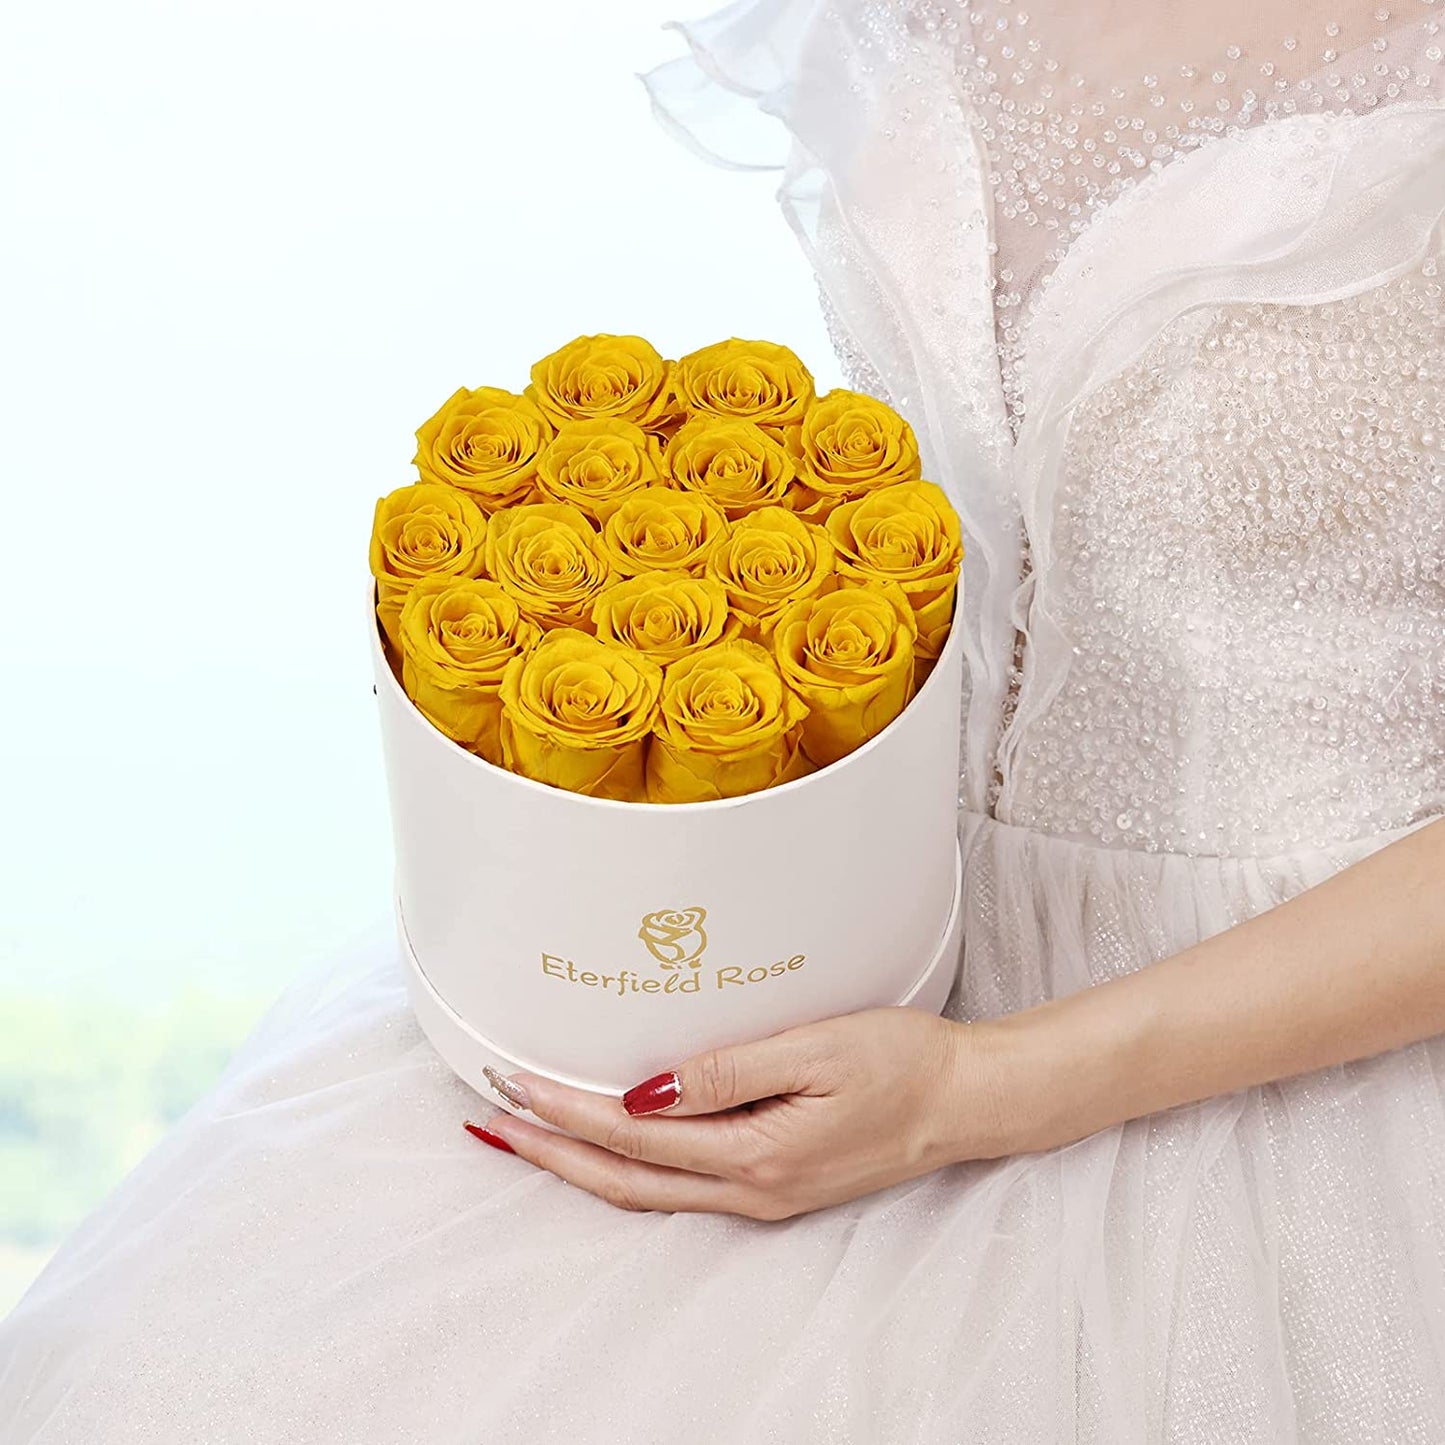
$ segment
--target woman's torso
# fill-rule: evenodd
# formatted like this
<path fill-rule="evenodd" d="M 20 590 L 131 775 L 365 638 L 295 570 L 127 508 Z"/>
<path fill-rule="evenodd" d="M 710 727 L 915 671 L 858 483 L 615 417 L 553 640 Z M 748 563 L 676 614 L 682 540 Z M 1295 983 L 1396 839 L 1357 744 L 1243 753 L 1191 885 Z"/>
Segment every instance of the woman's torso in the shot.
<path fill-rule="evenodd" d="M 985 807 L 1005 822 L 1107 846 L 1191 854 L 1259 855 L 1389 831 L 1445 811 L 1445 315 L 1440 220 L 1442 6 L 1421 0 L 1276 25 L 1268 8 L 1197 16 L 1191 35 L 1166 8 L 1114 17 L 1110 8 L 991 1 L 911 7 L 908 27 L 919 64 L 894 83 L 925 150 L 934 139 L 941 76 L 977 144 L 999 409 L 989 418 L 977 395 L 935 431 L 934 444 L 977 465 L 954 478 L 955 493 L 987 485 L 985 457 L 1002 457 L 993 486 L 1011 493 L 1018 508 L 975 508 L 975 543 L 992 557 L 971 584 L 1007 597 L 1008 628 L 975 596 L 980 669 L 999 674 L 985 730 L 975 716 L 972 767 L 991 756 Z M 831 322 L 861 384 L 891 386 L 855 337 L 858 319 L 830 301 Z M 1087 354 L 1133 329 L 1113 366 L 1092 368 Z M 1405 219 L 1375 233 L 1370 207 L 1396 207 Z"/>

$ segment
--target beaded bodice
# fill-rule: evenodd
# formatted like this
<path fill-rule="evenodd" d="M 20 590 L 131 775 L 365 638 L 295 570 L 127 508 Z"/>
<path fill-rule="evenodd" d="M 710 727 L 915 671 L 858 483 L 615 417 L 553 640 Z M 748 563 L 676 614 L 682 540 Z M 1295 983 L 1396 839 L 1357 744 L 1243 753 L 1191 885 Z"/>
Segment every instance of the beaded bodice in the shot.
<path fill-rule="evenodd" d="M 1046 603 L 1063 621 L 1073 659 L 1056 697 L 1017 729 L 999 811 L 1014 822 L 1122 846 L 1208 854 L 1269 854 L 1298 844 L 1341 842 L 1445 809 L 1445 324 L 1441 263 L 1432 258 L 1375 290 L 1313 308 L 1257 304 L 1205 308 L 1179 317 L 1137 362 L 1079 407 L 1057 494 Z"/>
<path fill-rule="evenodd" d="M 986 807 L 1008 821 L 1108 845 L 1193 853 L 1260 853 L 1405 825 L 1445 806 L 1445 308 L 1439 232 L 1398 276 L 1322 304 L 1224 303 L 1179 311 L 1143 351 L 1061 419 L 1053 475 L 1043 497 L 1014 476 L 1035 514 L 992 538 L 1014 544 L 1014 623 Z M 1016 473 L 1041 364 L 1030 349 L 1052 347 L 1070 320 L 1070 296 L 1050 295 L 1061 273 L 1071 288 L 1108 284 L 1109 265 L 1069 257 L 1073 247 L 1108 246 L 1113 207 L 1137 184 L 1208 144 L 1280 120 L 1318 115 L 1339 122 L 1397 104 L 1439 103 L 1441 31 L 1435 0 L 1416 0 L 1298 24 L 1271 45 L 1220 43 L 1227 30 L 1212 7 L 1203 29 L 1155 31 L 1153 51 L 1126 25 L 1101 48 L 1097 20 L 1111 8 L 1031 0 L 912 6 L 909 26 L 939 50 L 979 149 L 997 374 Z M 889 387 L 827 294 L 824 314 L 855 385 Z M 1104 61 L 1092 74 L 1070 59 L 1090 46 Z M 1033 577 L 1039 534 L 1047 537 L 1048 566 Z M 929 126 L 930 111 L 917 95 L 905 110 Z M 1299 165 L 1319 163 L 1327 147 L 1301 151 Z"/>

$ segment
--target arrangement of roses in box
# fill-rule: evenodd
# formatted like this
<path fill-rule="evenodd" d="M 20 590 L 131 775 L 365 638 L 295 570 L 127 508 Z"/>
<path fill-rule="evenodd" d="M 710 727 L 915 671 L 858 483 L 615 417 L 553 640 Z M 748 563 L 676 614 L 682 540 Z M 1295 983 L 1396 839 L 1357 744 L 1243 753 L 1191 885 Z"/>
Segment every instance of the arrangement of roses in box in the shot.
<path fill-rule="evenodd" d="M 380 625 L 403 690 L 434 727 L 491 763 L 543 783 L 600 798 L 659 803 L 711 801 L 767 789 L 837 761 L 881 731 L 903 710 L 939 655 L 953 616 L 962 550 L 958 518 L 940 488 L 922 479 L 917 442 L 906 420 L 875 398 L 844 389 L 817 396 L 812 376 L 790 349 L 766 341 L 726 340 L 670 362 L 639 336 L 582 336 L 537 363 L 523 394 L 490 387 L 458 390 L 417 433 L 420 480 L 377 501 L 370 551 Z"/>

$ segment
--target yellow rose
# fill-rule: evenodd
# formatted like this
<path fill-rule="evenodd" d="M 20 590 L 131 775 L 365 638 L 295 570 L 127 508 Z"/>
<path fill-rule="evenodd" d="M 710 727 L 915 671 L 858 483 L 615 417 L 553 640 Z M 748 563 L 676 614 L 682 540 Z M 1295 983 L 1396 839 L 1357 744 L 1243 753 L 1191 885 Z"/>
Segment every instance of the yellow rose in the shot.
<path fill-rule="evenodd" d="M 626 496 L 661 482 L 661 453 L 658 441 L 630 422 L 608 419 L 565 423 L 539 459 L 538 472 L 541 489 L 549 499 L 573 505 L 601 524 Z"/>
<path fill-rule="evenodd" d="M 515 600 L 497 583 L 487 580 L 427 578 L 414 585 L 402 609 L 400 627 L 404 690 L 422 714 L 444 734 L 498 766 L 502 765 L 499 730 L 501 714 L 500 682 L 508 662 L 530 650 L 540 639 L 542 630 L 523 616 Z"/>
<path fill-rule="evenodd" d="M 941 652 L 948 635 L 954 611 L 958 572 L 963 555 L 959 518 L 943 491 L 933 483 L 917 481 L 886 488 L 833 510 L 825 524 L 836 548 L 840 574 L 865 580 L 875 578 L 899 584 L 918 620 L 919 684 Z"/>
<path fill-rule="evenodd" d="M 764 341 L 750 341 L 731 338 L 690 353 L 677 363 L 676 387 L 680 398 L 691 411 L 750 421 L 773 429 L 799 424 L 814 395 L 814 379 L 790 348 Z"/>
<path fill-rule="evenodd" d="M 379 620 L 392 647 L 399 647 L 399 625 L 402 606 L 409 591 L 422 577 L 479 577 L 484 571 L 484 546 L 488 530 L 486 517 L 466 495 L 448 486 L 424 483 L 401 487 L 377 501 L 370 544 L 370 570 L 377 583 Z"/>
<path fill-rule="evenodd" d="M 506 766 L 518 775 L 592 797 L 644 801 L 647 742 L 655 718 L 663 676 L 662 667 L 638 653 L 565 627 L 545 635 L 530 653 L 513 659 L 504 672 L 500 692 L 502 704 L 501 742 Z"/>
<path fill-rule="evenodd" d="M 613 585 L 600 595 L 592 615 L 598 639 L 630 646 L 664 665 L 735 635 L 739 624 L 730 616 L 726 591 L 716 581 L 679 572 L 647 572 Z"/>
<path fill-rule="evenodd" d="M 666 672 L 647 768 L 647 798 L 654 803 L 682 803 L 708 801 L 757 792 L 804 775 L 809 769 L 800 752 L 801 729 L 807 706 L 785 686 L 776 664 L 764 648 L 744 640 L 719 644 L 671 663 Z"/>
<path fill-rule="evenodd" d="M 674 419 L 679 409 L 673 391 L 673 367 L 645 340 L 637 336 L 601 334 L 579 337 L 535 364 L 531 370 L 531 385 L 526 392 L 557 426 L 569 420 L 615 419 L 629 421 L 648 430 L 658 430 Z"/>
<path fill-rule="evenodd" d="M 795 481 L 785 494 L 781 502 L 782 506 L 804 520 L 822 523 L 838 504 L 838 498 L 817 492 L 803 482 Z"/>
<path fill-rule="evenodd" d="M 810 406 L 796 439 L 801 478 L 817 492 L 841 499 L 852 498 L 882 487 L 918 479 L 922 471 L 917 443 L 911 426 L 894 410 L 867 394 L 837 388 Z"/>
<path fill-rule="evenodd" d="M 631 494 L 615 509 L 603 528 L 603 543 L 617 573 L 627 577 L 644 571 L 683 570 L 696 574 L 702 571 L 713 548 L 727 532 L 728 524 L 721 510 L 701 496 L 657 486 Z"/>
<path fill-rule="evenodd" d="M 539 409 L 524 397 L 498 388 L 484 387 L 473 390 L 461 388 L 416 432 L 418 448 L 414 461 L 425 481 L 455 486 L 465 491 L 486 513 L 533 499 L 536 490 L 538 457 L 553 435 L 553 428 Z"/>
<path fill-rule="evenodd" d="M 792 606 L 780 618 L 771 637 L 774 653 L 784 680 L 809 706 L 802 733 L 802 750 L 813 765 L 823 768 L 848 754 L 881 731 L 901 713 L 914 692 L 914 647 L 918 627 L 905 595 L 894 583 L 876 583 L 849 587 Z"/>
<path fill-rule="evenodd" d="M 545 626 L 589 626 L 594 601 L 612 579 L 612 567 L 598 535 L 587 517 L 575 507 L 550 502 L 514 508 L 494 515 L 489 526 L 485 554 L 487 573 L 513 596 L 527 616 Z"/>
<path fill-rule="evenodd" d="M 687 422 L 670 441 L 664 458 L 668 472 L 678 487 L 705 495 L 732 520 L 765 506 L 782 504 L 796 471 L 786 449 L 776 440 L 754 423 L 702 415 Z"/>
<path fill-rule="evenodd" d="M 707 573 L 725 586 L 731 607 L 748 634 L 766 635 L 778 615 L 791 604 L 831 589 L 834 582 L 834 549 L 827 532 L 782 508 L 772 507 L 755 511 L 732 525 L 727 535 L 708 557 Z"/>

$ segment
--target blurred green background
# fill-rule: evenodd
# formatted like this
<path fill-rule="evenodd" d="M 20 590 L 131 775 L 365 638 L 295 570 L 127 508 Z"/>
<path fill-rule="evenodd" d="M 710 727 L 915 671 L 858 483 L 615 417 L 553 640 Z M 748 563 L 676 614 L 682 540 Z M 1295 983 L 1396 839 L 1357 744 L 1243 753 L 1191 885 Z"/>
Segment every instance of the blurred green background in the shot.
<path fill-rule="evenodd" d="M 231 997 L 185 990 L 161 1007 L 149 1009 L 9 992 L 0 993 L 0 1141 L 0 1317 L 14 1305 L 61 1238 L 97 1203 L 100 1196 L 127 1172 L 218 1075 L 232 1051 L 265 1008 L 270 997 Z"/>

